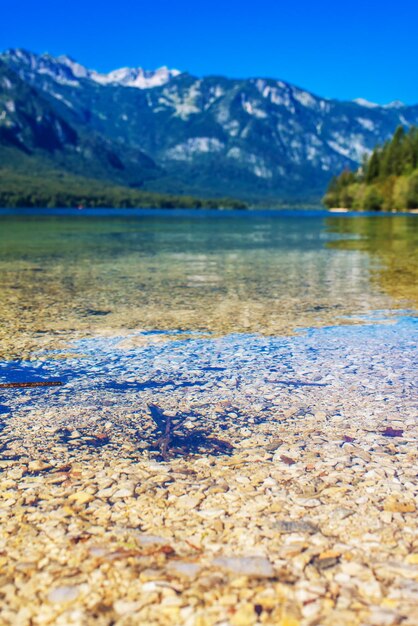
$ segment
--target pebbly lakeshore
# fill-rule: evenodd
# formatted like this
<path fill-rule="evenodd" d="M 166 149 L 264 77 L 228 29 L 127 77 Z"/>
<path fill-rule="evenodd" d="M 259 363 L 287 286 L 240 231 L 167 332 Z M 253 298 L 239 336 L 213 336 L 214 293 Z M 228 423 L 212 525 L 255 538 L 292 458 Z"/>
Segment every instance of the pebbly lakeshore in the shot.
<path fill-rule="evenodd" d="M 77 341 L 72 347 L 72 358 L 46 353 L 39 360 L 2 363 L 1 373 L 17 380 L 60 380 L 59 388 L 2 389 L 1 426 L 1 534 L 0 554 L 1 622 L 8 625 L 53 624 L 236 626 L 272 624 L 284 626 L 345 625 L 416 625 L 418 618 L 418 555 L 417 490 L 416 319 L 401 315 L 389 321 L 385 313 L 362 324 L 305 331 L 294 337 L 263 337 L 259 335 L 212 337 L 198 333 L 142 332 Z M 155 405 L 174 420 L 183 416 L 166 462 L 162 459 L 159 432 L 149 407 Z M 212 441 L 229 443 L 214 450 Z"/>

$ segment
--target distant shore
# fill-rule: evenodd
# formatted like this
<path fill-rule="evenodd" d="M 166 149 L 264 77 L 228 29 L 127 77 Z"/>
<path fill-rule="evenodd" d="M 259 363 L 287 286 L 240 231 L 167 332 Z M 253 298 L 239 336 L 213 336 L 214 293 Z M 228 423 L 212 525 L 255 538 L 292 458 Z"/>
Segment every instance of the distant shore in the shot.
<path fill-rule="evenodd" d="M 0 206 L 7 208 L 104 208 L 110 207 L 119 208 L 180 208 L 211 209 L 224 208 L 245 209 L 249 207 L 246 202 L 232 198 L 203 198 L 187 195 L 164 194 L 109 184 L 103 181 L 54 172 L 49 174 L 27 175 L 6 170 L 0 170 Z"/>

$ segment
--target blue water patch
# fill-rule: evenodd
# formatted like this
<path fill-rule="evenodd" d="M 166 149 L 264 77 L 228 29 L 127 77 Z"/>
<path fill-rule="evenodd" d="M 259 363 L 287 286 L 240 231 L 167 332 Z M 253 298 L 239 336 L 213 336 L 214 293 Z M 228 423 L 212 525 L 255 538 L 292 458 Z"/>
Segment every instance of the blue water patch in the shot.
<path fill-rule="evenodd" d="M 359 409 L 372 419 L 389 413 L 402 419 L 417 413 L 416 399 L 418 319 L 404 316 L 387 323 L 370 322 L 362 325 L 309 329 L 294 337 L 268 337 L 252 334 L 235 334 L 219 337 L 194 333 L 185 335 L 184 331 L 134 333 L 128 336 L 89 338 L 76 342 L 72 347 L 80 356 L 58 359 L 59 354 L 49 353 L 32 362 L 4 362 L 0 364 L 0 382 L 61 381 L 63 385 L 57 388 L 1 389 L 1 411 L 16 414 L 20 411 L 90 407 L 131 411 L 153 402 L 172 409 L 186 404 L 199 405 L 206 414 L 222 402 L 230 403 L 244 420 L 253 415 L 277 413 L 277 407 L 286 408 L 298 407 L 302 413 L 322 409 L 338 415 L 354 416 Z"/>

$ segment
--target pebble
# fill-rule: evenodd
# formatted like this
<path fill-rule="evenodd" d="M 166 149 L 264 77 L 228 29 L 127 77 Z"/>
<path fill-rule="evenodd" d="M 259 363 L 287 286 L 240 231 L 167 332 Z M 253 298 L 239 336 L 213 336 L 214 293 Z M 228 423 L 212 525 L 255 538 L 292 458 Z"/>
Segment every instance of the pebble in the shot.
<path fill-rule="evenodd" d="M 91 502 L 94 498 L 90 493 L 80 491 L 70 495 L 68 498 L 69 502 L 79 505 L 87 504 L 87 503 Z"/>
<path fill-rule="evenodd" d="M 213 564 L 220 567 L 225 568 L 236 574 L 240 574 L 245 576 L 266 577 L 272 577 L 275 573 L 274 569 L 271 563 L 267 558 L 253 556 L 255 557 L 231 557 L 221 556 L 213 559 Z"/>
<path fill-rule="evenodd" d="M 303 533 L 314 534 L 320 532 L 319 527 L 315 524 L 307 520 L 279 520 L 274 523 L 273 526 L 276 529 L 281 533 Z"/>
<path fill-rule="evenodd" d="M 49 592 L 48 597 L 49 602 L 66 603 L 74 601 L 79 595 L 80 591 L 78 587 L 72 586 L 61 586 L 53 589 Z"/>
<path fill-rule="evenodd" d="M 199 564 L 182 561 L 173 561 L 168 566 L 168 572 L 182 576 L 194 577 L 200 572 L 201 568 Z"/>

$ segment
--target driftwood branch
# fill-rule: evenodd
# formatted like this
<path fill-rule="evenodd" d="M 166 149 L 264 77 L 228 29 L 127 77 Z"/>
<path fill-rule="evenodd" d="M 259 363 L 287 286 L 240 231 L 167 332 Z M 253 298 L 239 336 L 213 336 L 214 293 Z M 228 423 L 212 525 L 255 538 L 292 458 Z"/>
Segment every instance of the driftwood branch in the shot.
<path fill-rule="evenodd" d="M 163 436 L 160 440 L 160 447 L 162 456 L 165 462 L 169 459 L 169 449 L 172 439 L 172 421 L 170 416 L 167 416 L 166 421 L 165 431 Z"/>
<path fill-rule="evenodd" d="M 15 388 L 29 388 L 44 387 L 48 387 L 61 386 L 63 383 L 59 381 L 55 381 L 47 382 L 44 381 L 40 382 L 24 382 L 4 383 L 0 383 L 0 389 Z"/>
<path fill-rule="evenodd" d="M 166 414 L 155 404 L 149 404 L 148 407 L 152 418 L 162 435 L 156 440 L 155 445 L 159 450 L 164 461 L 170 460 L 170 452 L 181 454 L 186 454 L 202 448 L 209 449 L 215 453 L 230 454 L 234 448 L 229 442 L 213 437 L 208 436 L 205 431 L 196 429 L 186 432 L 178 432 L 190 416 L 181 414 L 173 418 Z"/>
<path fill-rule="evenodd" d="M 169 461 L 169 450 L 172 439 L 172 433 L 173 425 L 171 416 L 167 416 L 156 404 L 149 404 L 148 406 L 152 418 L 161 432 L 162 432 L 162 436 L 156 442 L 159 448 L 164 461 Z"/>

